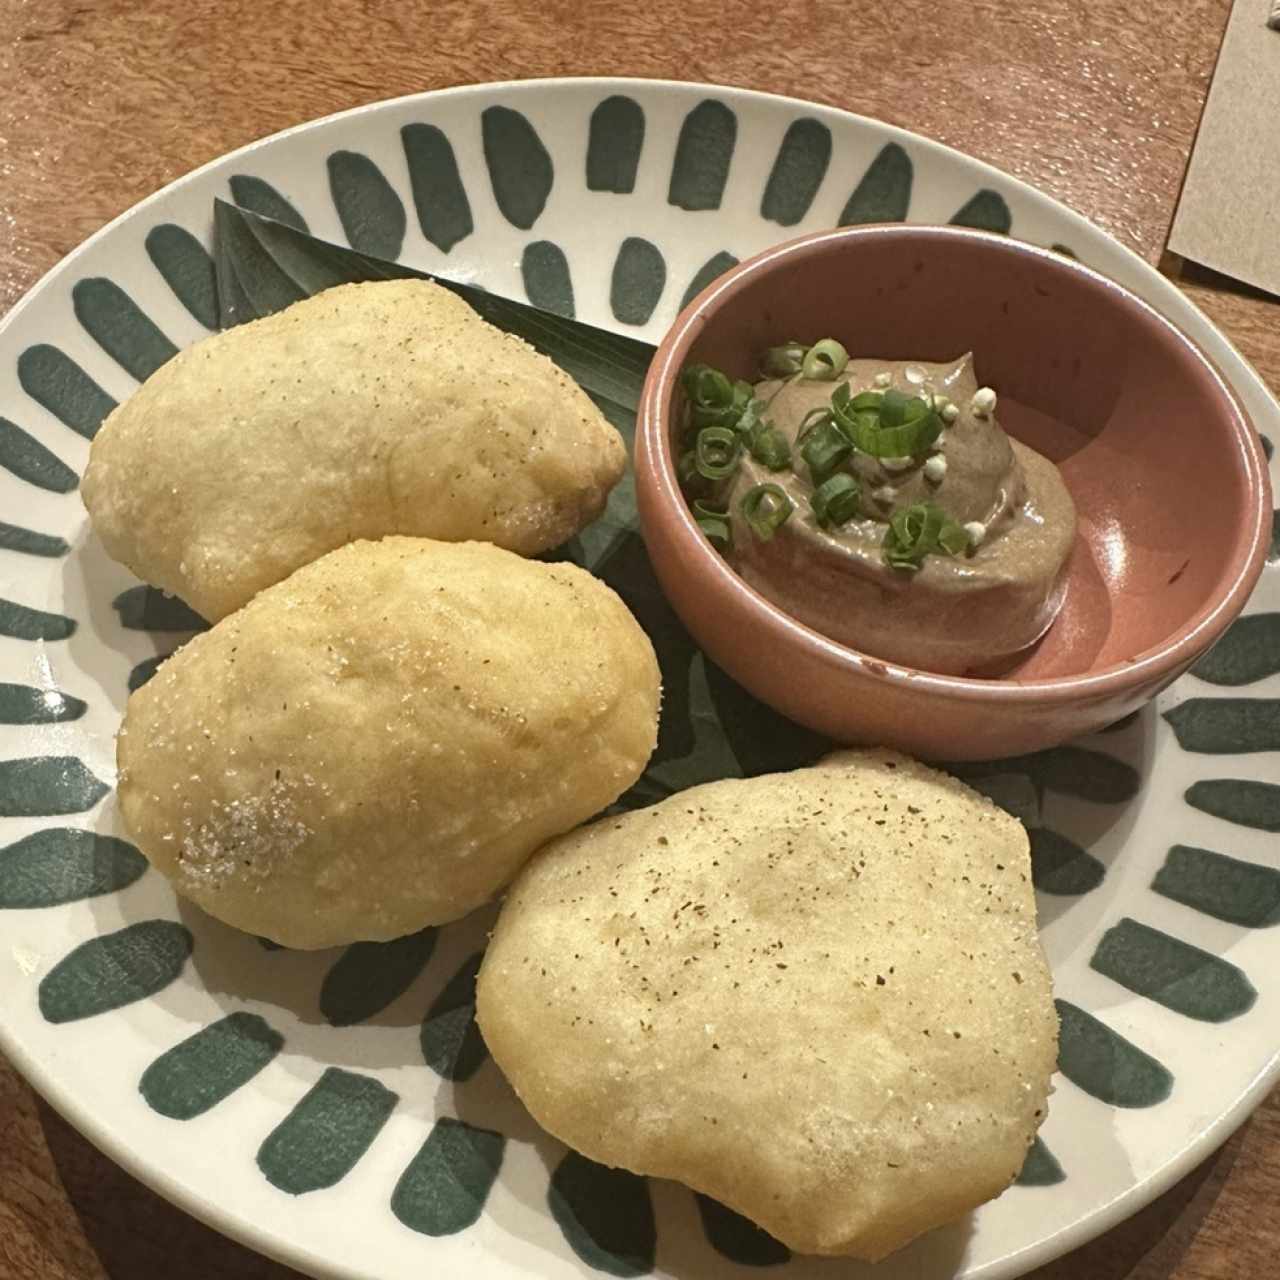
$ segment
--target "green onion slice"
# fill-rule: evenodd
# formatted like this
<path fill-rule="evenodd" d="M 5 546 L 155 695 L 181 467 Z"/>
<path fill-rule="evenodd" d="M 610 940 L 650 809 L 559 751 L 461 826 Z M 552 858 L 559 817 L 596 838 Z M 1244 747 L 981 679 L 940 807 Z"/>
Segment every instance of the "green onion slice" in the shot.
<path fill-rule="evenodd" d="M 697 456 L 694 449 L 689 449 L 681 454 L 677 462 L 677 475 L 681 488 L 687 495 L 700 493 L 706 490 L 707 482 L 700 474 L 697 467 Z"/>
<path fill-rule="evenodd" d="M 702 518 L 726 520 L 730 517 L 727 505 L 721 505 L 701 499 L 697 499 L 691 504 L 695 517 Z"/>
<path fill-rule="evenodd" d="M 908 572 L 917 572 L 929 554 L 957 555 L 968 547 L 968 538 L 962 526 L 950 519 L 941 508 L 932 503 L 920 503 L 896 512 L 891 518 L 882 545 L 882 557 L 891 567 Z"/>
<path fill-rule="evenodd" d="M 807 436 L 822 422 L 830 422 L 832 416 L 829 407 L 819 406 L 807 412 L 802 419 L 797 431 L 796 440 L 797 446 L 802 445 Z"/>
<path fill-rule="evenodd" d="M 801 454 L 808 467 L 815 486 L 821 485 L 852 452 L 853 446 L 849 440 L 831 421 L 816 424 L 806 437 L 801 449 Z"/>
<path fill-rule="evenodd" d="M 815 490 L 810 499 L 815 518 L 821 526 L 826 527 L 842 525 L 857 515 L 860 509 L 860 486 L 858 480 L 848 472 L 840 472 L 833 475 Z"/>
<path fill-rule="evenodd" d="M 724 556 L 732 547 L 732 538 L 731 529 L 727 519 L 705 516 L 697 519 L 697 524 L 710 543 Z"/>
<path fill-rule="evenodd" d="M 751 385 L 742 380 L 732 381 L 722 372 L 703 364 L 694 364 L 684 368 L 680 380 L 688 403 L 688 425 L 695 430 L 708 426 L 732 426 L 739 420 L 752 398 Z"/>
<path fill-rule="evenodd" d="M 718 411 L 732 406 L 734 386 L 724 373 L 703 364 L 695 364 L 684 368 L 681 377 L 682 388 L 693 410 Z"/>
<path fill-rule="evenodd" d="M 699 430 L 695 444 L 696 466 L 698 474 L 707 479 L 715 481 L 725 479 L 733 473 L 739 463 L 741 451 L 741 442 L 735 431 L 727 427 L 711 426 Z"/>
<path fill-rule="evenodd" d="M 834 381 L 844 370 L 848 363 L 848 353 L 842 345 L 833 339 L 827 338 L 815 344 L 805 353 L 801 368 L 801 374 L 805 379 L 821 381 Z"/>
<path fill-rule="evenodd" d="M 780 471 L 789 468 L 791 461 L 791 450 L 789 441 L 783 431 L 762 422 L 753 433 L 749 443 L 750 455 L 772 471 Z"/>
<path fill-rule="evenodd" d="M 762 426 L 762 416 L 765 406 L 763 402 L 757 398 L 751 398 L 737 421 L 731 424 L 748 445 L 755 432 Z"/>
<path fill-rule="evenodd" d="M 754 486 L 743 495 L 739 502 L 739 510 L 755 537 L 762 541 L 769 541 L 780 527 L 788 520 L 793 510 L 793 504 L 783 489 L 777 484 L 765 483 Z"/>
<path fill-rule="evenodd" d="M 761 362 L 761 370 L 767 376 L 778 378 L 787 378 L 801 372 L 807 349 L 804 345 L 795 340 L 767 349 Z"/>
<path fill-rule="evenodd" d="M 880 396 L 878 409 L 873 412 L 867 402 L 868 392 L 852 397 L 845 383 L 836 389 L 832 397 L 831 416 L 842 434 L 859 450 L 877 458 L 918 456 L 928 450 L 942 432 L 943 424 L 939 415 L 920 397 L 906 397 L 893 388 Z"/>

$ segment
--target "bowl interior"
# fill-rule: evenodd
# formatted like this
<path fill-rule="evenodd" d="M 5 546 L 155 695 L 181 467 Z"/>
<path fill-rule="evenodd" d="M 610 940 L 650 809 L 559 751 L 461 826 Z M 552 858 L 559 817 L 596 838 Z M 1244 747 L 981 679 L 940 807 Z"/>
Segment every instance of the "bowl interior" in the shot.
<path fill-rule="evenodd" d="M 1252 438 L 1240 410 L 1212 368 L 1184 336 L 1120 288 L 1053 255 L 1005 240 L 940 229 L 875 228 L 858 235 L 817 239 L 745 272 L 713 297 L 686 357 L 753 379 L 757 354 L 777 342 L 834 336 L 855 356 L 942 361 L 972 350 L 978 378 L 999 392 L 997 416 L 1005 430 L 1057 463 L 1077 505 L 1079 525 L 1063 611 L 1043 640 L 1001 675 L 1018 681 L 1080 676 L 1135 659 L 1190 625 L 1239 574 L 1251 544 L 1258 500 L 1256 469 L 1247 464 Z M 666 408 L 669 422 L 678 422 L 675 386 Z"/>

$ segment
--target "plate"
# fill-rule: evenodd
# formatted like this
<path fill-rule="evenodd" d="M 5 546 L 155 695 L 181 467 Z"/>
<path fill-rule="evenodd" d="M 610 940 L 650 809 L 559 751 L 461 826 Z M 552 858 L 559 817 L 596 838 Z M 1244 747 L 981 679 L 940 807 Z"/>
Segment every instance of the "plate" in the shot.
<path fill-rule="evenodd" d="M 310 954 L 271 949 L 180 904 L 122 836 L 113 802 L 113 736 L 127 695 L 197 621 L 109 560 L 90 533 L 75 488 L 100 419 L 158 365 L 217 323 L 209 245 L 214 197 L 233 200 L 321 235 L 656 341 L 689 295 L 733 261 L 793 235 L 854 220 L 960 221 L 1061 248 L 1133 289 L 1196 339 L 1230 379 L 1260 430 L 1275 437 L 1280 413 L 1258 376 L 1172 284 L 1081 217 L 1001 173 L 917 136 L 829 108 L 727 88 L 635 80 L 558 80 L 469 87 L 372 105 L 290 130 L 213 162 L 151 197 L 92 237 L 40 282 L 0 325 L 0 652 L 0 1046 L 53 1105 L 130 1172 L 211 1225 L 314 1275 L 366 1278 L 431 1273 L 485 1277 L 659 1274 L 713 1280 L 770 1264 L 787 1277 L 1013 1277 L 1086 1241 L 1150 1200 L 1222 1142 L 1277 1079 L 1276 1007 L 1280 999 L 1280 873 L 1272 866 L 1280 809 L 1274 752 L 1280 748 L 1280 578 L 1271 566 L 1247 613 L 1203 664 L 1144 712 L 1105 734 L 1050 752 L 964 771 L 1030 827 L 1041 918 L 1063 1020 L 1060 1069 L 1048 1119 L 1016 1186 L 965 1221 L 928 1236 L 878 1268 L 795 1258 L 730 1212 L 676 1185 L 599 1168 L 539 1133 L 487 1058 L 472 1021 L 473 976 L 491 914 L 395 943 Z M 761 709 L 697 653 L 655 599 L 641 611 L 662 652 L 668 703 L 659 751 L 643 785 L 655 796 L 717 774 L 760 772 L 810 759 L 817 744 Z"/>

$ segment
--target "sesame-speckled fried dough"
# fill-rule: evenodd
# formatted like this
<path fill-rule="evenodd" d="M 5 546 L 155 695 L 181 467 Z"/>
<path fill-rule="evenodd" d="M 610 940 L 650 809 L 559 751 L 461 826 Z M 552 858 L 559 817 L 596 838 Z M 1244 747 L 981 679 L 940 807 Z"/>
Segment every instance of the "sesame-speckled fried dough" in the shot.
<path fill-rule="evenodd" d="M 660 676 L 652 646 L 618 596 L 575 565 L 534 562 L 485 543 L 450 543 L 395 537 L 347 545 L 300 570 L 180 649 L 129 700 L 118 741 L 119 801 L 125 825 L 146 856 L 184 895 L 229 924 L 296 948 L 318 948 L 365 939 L 385 940 L 461 916 L 496 893 L 541 843 L 599 812 L 637 779 L 655 746 Z"/>
<path fill-rule="evenodd" d="M 1016 1175 L 1043 1116 L 1056 1056 L 1057 1023 L 1047 966 L 1038 938 L 1026 834 L 1015 820 L 956 780 L 889 751 L 836 752 L 812 769 L 695 787 L 647 809 L 602 819 L 547 844 L 511 886 L 479 975 L 477 1015 L 487 1046 L 530 1112 L 548 1131 L 597 1162 L 685 1182 L 752 1219 L 797 1252 L 852 1255 L 875 1260 L 1000 1193 Z"/>
<path fill-rule="evenodd" d="M 528 556 L 558 545 L 598 516 L 627 462 L 622 438 L 569 376 L 524 342 L 487 324 L 456 294 L 429 282 L 412 280 L 340 285 L 277 313 L 210 337 L 177 354 L 108 417 L 95 439 L 81 489 L 92 523 L 109 554 L 146 580 L 178 596 L 211 621 L 220 619 L 299 567 L 350 541 L 399 533 L 450 541 L 485 540 Z"/>

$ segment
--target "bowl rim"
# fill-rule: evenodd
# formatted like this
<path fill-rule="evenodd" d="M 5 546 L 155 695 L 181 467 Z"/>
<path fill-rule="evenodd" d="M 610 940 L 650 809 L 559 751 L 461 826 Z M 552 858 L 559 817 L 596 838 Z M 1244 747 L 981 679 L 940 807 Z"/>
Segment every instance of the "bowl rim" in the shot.
<path fill-rule="evenodd" d="M 1210 356 L 1187 334 L 1130 289 L 1070 256 L 998 233 L 951 225 L 883 223 L 842 227 L 810 233 L 770 247 L 721 274 L 685 306 L 662 339 L 647 374 L 639 405 L 635 463 L 638 476 L 651 477 L 658 505 L 672 508 L 677 537 L 713 584 L 765 618 L 772 627 L 817 658 L 848 671 L 966 702 L 1062 703 L 1103 698 L 1177 674 L 1203 653 L 1242 611 L 1264 568 L 1272 515 L 1269 474 L 1259 435 L 1238 397 Z M 911 240 L 980 244 L 1049 265 L 1054 270 L 1083 277 L 1113 301 L 1136 309 L 1141 319 L 1161 330 L 1203 368 L 1223 401 L 1247 495 L 1240 537 L 1227 567 L 1228 579 L 1191 618 L 1159 644 L 1096 672 L 1037 680 L 944 675 L 878 658 L 841 644 L 802 623 L 750 586 L 703 537 L 681 492 L 667 440 L 665 404 L 691 346 L 727 294 L 735 292 L 746 280 L 786 269 L 793 259 L 838 249 L 847 243 Z M 645 503 L 640 504 L 642 533 L 646 522 Z"/>

